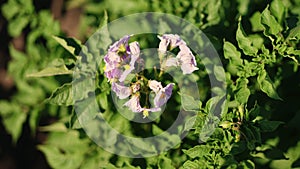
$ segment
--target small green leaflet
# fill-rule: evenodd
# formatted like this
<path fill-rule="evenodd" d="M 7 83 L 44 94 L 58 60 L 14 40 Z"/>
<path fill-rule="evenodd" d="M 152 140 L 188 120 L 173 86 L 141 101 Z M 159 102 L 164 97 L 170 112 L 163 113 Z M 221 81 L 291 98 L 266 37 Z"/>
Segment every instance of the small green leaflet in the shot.
<path fill-rule="evenodd" d="M 277 100 L 282 100 L 277 93 L 273 85 L 273 83 L 267 73 L 266 70 L 260 70 L 258 74 L 257 81 L 260 87 L 260 89 L 270 97 Z"/>

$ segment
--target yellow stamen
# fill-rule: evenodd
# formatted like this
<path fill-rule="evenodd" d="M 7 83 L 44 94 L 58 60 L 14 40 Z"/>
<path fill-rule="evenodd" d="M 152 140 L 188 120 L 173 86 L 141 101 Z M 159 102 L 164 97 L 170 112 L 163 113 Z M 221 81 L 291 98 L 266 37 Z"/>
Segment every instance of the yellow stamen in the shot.
<path fill-rule="evenodd" d="M 143 118 L 145 118 L 149 116 L 149 112 L 147 110 L 143 110 Z"/>
<path fill-rule="evenodd" d="M 130 65 L 126 64 L 127 65 L 124 65 L 125 70 L 126 70 L 130 69 Z"/>
<path fill-rule="evenodd" d="M 122 45 L 120 46 L 118 52 L 122 53 L 126 52 L 126 49 L 124 44 L 120 44 Z"/>

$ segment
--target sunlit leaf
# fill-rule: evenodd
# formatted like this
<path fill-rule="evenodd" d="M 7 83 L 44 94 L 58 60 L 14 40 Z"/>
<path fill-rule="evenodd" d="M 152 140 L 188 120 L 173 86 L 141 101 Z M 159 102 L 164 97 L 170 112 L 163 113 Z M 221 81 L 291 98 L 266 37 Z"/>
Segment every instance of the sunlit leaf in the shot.
<path fill-rule="evenodd" d="M 270 97 L 277 100 L 282 100 L 277 93 L 273 85 L 273 83 L 265 70 L 263 70 L 259 72 L 257 79 L 257 81 L 260 87 L 260 89 Z"/>
<path fill-rule="evenodd" d="M 255 56 L 257 54 L 258 50 L 254 45 L 250 38 L 247 37 L 246 33 L 245 33 L 243 28 L 241 22 L 238 23 L 238 28 L 236 34 L 236 39 L 238 43 L 240 49 L 242 49 L 245 54 L 251 56 Z"/>

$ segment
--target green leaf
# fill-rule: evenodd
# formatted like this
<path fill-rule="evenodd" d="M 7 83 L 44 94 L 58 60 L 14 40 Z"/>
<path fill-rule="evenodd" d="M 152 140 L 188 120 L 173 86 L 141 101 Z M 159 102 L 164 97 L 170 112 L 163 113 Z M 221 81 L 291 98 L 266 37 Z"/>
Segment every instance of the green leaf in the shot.
<path fill-rule="evenodd" d="M 66 83 L 62 86 L 57 88 L 51 95 L 46 101 L 52 104 L 62 105 L 69 106 L 74 104 L 74 102 L 84 99 L 89 97 L 89 92 L 95 92 L 94 89 L 95 87 L 94 80 L 90 78 L 82 78 L 84 79 L 79 79 L 70 83 Z"/>
<path fill-rule="evenodd" d="M 13 37 L 16 37 L 20 35 L 25 27 L 27 26 L 30 20 L 30 17 L 28 16 L 24 16 L 22 17 L 18 17 L 15 19 L 11 20 L 8 24 L 8 30 L 9 34 Z"/>
<path fill-rule="evenodd" d="M 69 52 L 74 56 L 78 56 L 80 51 L 81 51 L 81 46 L 80 41 L 72 38 L 67 38 L 55 36 L 52 37 L 61 45 Z"/>
<path fill-rule="evenodd" d="M 194 128 L 195 123 L 197 119 L 197 115 L 193 116 L 187 119 L 184 125 L 184 130 L 188 131 Z"/>
<path fill-rule="evenodd" d="M 30 128 L 31 130 L 32 136 L 35 136 L 36 132 L 36 129 L 38 125 L 39 121 L 40 109 L 36 108 L 34 109 L 31 111 L 30 110 L 29 121 Z"/>
<path fill-rule="evenodd" d="M 248 87 L 247 88 L 248 80 L 249 79 L 243 78 L 239 78 L 239 80 L 238 78 L 236 82 L 237 84 L 237 93 L 235 95 L 235 99 L 241 104 L 246 104 L 248 101 L 248 99 L 251 93 Z"/>
<path fill-rule="evenodd" d="M 244 160 L 246 161 L 242 161 L 239 166 L 245 169 L 255 169 L 255 163 L 250 160 Z"/>
<path fill-rule="evenodd" d="M 189 157 L 194 158 L 198 157 L 203 158 L 203 156 L 208 155 L 210 151 L 210 148 L 206 145 L 198 145 L 194 147 L 187 150 L 182 150 L 183 152 L 189 156 Z"/>
<path fill-rule="evenodd" d="M 63 168 L 66 169 L 70 169 L 79 168 L 79 167 L 82 162 L 84 158 L 85 157 L 81 154 L 77 154 L 67 153 L 55 146 L 51 145 L 39 145 L 38 148 L 40 150 L 45 154 L 47 161 L 51 167 L 55 169 L 59 169 Z"/>
<path fill-rule="evenodd" d="M 72 74 L 73 72 L 73 71 L 68 69 L 65 65 L 63 60 L 61 59 L 55 59 L 52 63 L 48 65 L 49 66 L 40 71 L 35 73 L 31 73 L 26 75 L 28 77 L 45 77 L 50 76 L 61 75 Z"/>
<path fill-rule="evenodd" d="M 74 104 L 73 95 L 72 83 L 66 83 L 62 86 L 57 88 L 46 101 L 52 104 L 63 105 L 67 106 L 72 105 Z"/>
<path fill-rule="evenodd" d="M 255 56 L 257 54 L 258 50 L 254 45 L 250 38 L 247 37 L 242 27 L 241 22 L 241 20 L 238 24 L 238 28 L 236 34 L 236 39 L 238 43 L 240 49 L 242 49 L 245 54 L 251 56 Z"/>
<path fill-rule="evenodd" d="M 290 30 L 290 32 L 287 38 L 288 39 L 298 39 L 296 38 L 300 39 L 300 25 L 297 26 Z"/>
<path fill-rule="evenodd" d="M 268 36 L 273 35 L 277 36 L 279 32 L 283 31 L 281 26 L 276 20 L 274 16 L 272 15 L 271 14 L 268 8 L 268 6 L 262 13 L 261 18 L 261 22 L 265 29 L 264 32 L 264 34 Z"/>
<path fill-rule="evenodd" d="M 160 157 L 158 163 L 158 168 L 161 169 L 175 169 L 175 168 L 172 164 L 172 160 L 166 157 Z"/>
<path fill-rule="evenodd" d="M 10 103 L 5 101 L 1 101 L 0 104 L 1 109 L 0 110 L 0 114 L 2 118 L 3 123 L 7 132 L 10 134 L 11 134 L 13 142 L 16 143 L 20 136 L 23 128 L 23 123 L 26 121 L 27 115 L 25 112 L 23 112 L 20 106 L 21 105 L 19 105 L 15 103 Z"/>
<path fill-rule="evenodd" d="M 279 121 L 269 121 L 263 120 L 265 121 L 259 121 L 258 123 L 260 128 L 262 132 L 272 132 L 278 128 L 280 124 L 284 124 L 283 122 Z"/>
<path fill-rule="evenodd" d="M 226 80 L 224 68 L 221 66 L 214 65 L 214 75 L 217 80 L 221 82 L 225 82 Z"/>
<path fill-rule="evenodd" d="M 232 43 L 228 42 L 225 41 L 224 44 L 223 49 L 224 47 L 224 56 L 227 60 L 228 58 L 232 64 L 237 66 L 241 66 L 243 64 L 243 60 L 241 58 L 241 54 Z"/>
<path fill-rule="evenodd" d="M 259 114 L 259 113 L 261 110 L 257 103 L 255 103 L 254 107 L 248 111 L 246 113 L 246 119 L 247 121 L 251 121 L 255 119 Z"/>
<path fill-rule="evenodd" d="M 199 162 L 197 161 L 199 160 L 191 161 L 190 160 L 186 161 L 183 165 L 183 168 L 186 169 L 199 169 L 201 167 Z"/>
<path fill-rule="evenodd" d="M 252 31 L 263 31 L 264 29 L 263 25 L 261 23 L 261 13 L 258 11 L 254 13 L 250 19 L 251 24 L 252 28 Z"/>
<path fill-rule="evenodd" d="M 285 7 L 282 1 L 283 0 L 274 0 L 271 2 L 270 9 L 271 13 L 275 16 L 279 23 L 282 23 L 284 16 Z"/>
<path fill-rule="evenodd" d="M 97 95 L 97 99 L 99 102 L 100 106 L 104 109 L 108 109 L 109 107 L 107 96 L 107 94 L 103 92 Z"/>
<path fill-rule="evenodd" d="M 198 103 L 201 101 L 197 101 L 191 96 L 186 94 L 180 93 L 179 93 L 181 96 L 181 103 L 184 110 L 189 111 L 196 111 L 200 109 L 200 104 L 202 103 Z"/>
<path fill-rule="evenodd" d="M 239 4 L 237 10 L 238 8 L 239 13 L 242 15 L 246 15 L 248 13 L 250 0 L 237 0 L 238 4 Z"/>
<path fill-rule="evenodd" d="M 231 150 L 230 152 L 231 154 L 236 155 L 242 153 L 242 152 L 246 151 L 247 146 L 246 148 L 246 143 L 245 141 L 241 141 L 239 142 L 233 143 L 231 146 Z"/>
<path fill-rule="evenodd" d="M 52 131 L 59 132 L 67 132 L 68 130 L 66 126 L 64 126 L 66 125 L 60 122 L 56 122 L 58 123 L 54 123 L 52 124 L 47 126 L 43 126 L 39 127 L 39 130 L 43 132 L 54 132 Z"/>
<path fill-rule="evenodd" d="M 152 124 L 152 131 L 153 135 L 158 135 L 164 132 L 163 130 L 156 125 L 154 124 Z"/>
<path fill-rule="evenodd" d="M 257 78 L 257 81 L 261 90 L 265 93 L 270 97 L 277 100 L 282 100 L 278 95 L 273 85 L 273 83 L 265 70 L 261 70 L 263 71 L 259 71 Z"/>
<path fill-rule="evenodd" d="M 2 8 L 0 9 L 2 9 L 2 13 L 4 17 L 8 20 L 10 20 L 22 10 L 21 8 L 20 10 L 20 5 L 18 4 L 14 1 L 9 0 L 7 3 L 3 4 Z"/>

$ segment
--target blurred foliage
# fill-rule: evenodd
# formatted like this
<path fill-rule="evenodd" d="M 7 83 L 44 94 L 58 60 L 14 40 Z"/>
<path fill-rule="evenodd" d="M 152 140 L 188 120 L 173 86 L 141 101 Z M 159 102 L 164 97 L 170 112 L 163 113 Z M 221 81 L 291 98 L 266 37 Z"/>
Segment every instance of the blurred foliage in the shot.
<path fill-rule="evenodd" d="M 47 5 L 40 5 L 44 2 L 28 0 L 9 0 L 1 6 L 1 11 L 7 22 L 7 31 L 11 40 L 8 45 L 10 60 L 7 67 L 8 75 L 14 79 L 15 92 L 6 100 L 0 100 L 0 116 L 7 133 L 11 135 L 12 143 L 16 145 L 24 130 L 24 126 L 28 125 L 33 138 L 37 138 L 37 133 L 47 133 L 47 139 L 36 146 L 42 151 L 51 167 L 68 169 L 81 168 L 203 168 L 294 168 L 300 167 L 299 103 L 300 89 L 300 72 L 299 68 L 300 56 L 300 1 L 296 0 L 251 1 L 247 0 L 196 0 L 192 1 L 184 0 L 173 1 L 167 0 L 129 0 L 125 1 L 113 0 L 67 0 L 59 7 L 55 6 L 51 8 L 55 1 L 49 1 Z M 207 85 L 208 73 L 204 71 L 195 73 L 202 101 L 197 101 L 187 97 L 183 109 L 195 112 L 194 126 L 185 126 L 191 130 L 181 144 L 167 152 L 151 158 L 131 159 L 109 153 L 97 146 L 85 133 L 78 122 L 72 96 L 74 85 L 90 85 L 77 81 L 72 81 L 72 72 L 79 59 L 87 64 L 97 56 L 94 51 L 87 50 L 83 43 L 100 27 L 122 16 L 145 11 L 165 12 L 183 18 L 195 25 L 207 35 L 220 55 L 225 71 L 227 88 L 225 109 L 218 126 L 212 126 L 215 130 L 211 137 L 206 137 L 204 128 L 205 119 L 214 120 L 218 117 L 209 117 L 217 100 L 207 97 L 213 92 Z M 156 135 L 176 118 L 176 114 L 164 116 L 147 127 L 135 126 L 114 111 L 110 95 L 110 87 L 100 70 L 96 75 L 97 86 L 96 97 L 105 118 L 114 128 L 126 135 L 135 136 Z M 62 29 L 68 15 L 73 9 L 78 9 L 80 15 L 68 19 L 77 22 L 75 35 Z M 24 47 L 20 50 L 12 41 L 19 37 L 24 37 Z M 78 91 L 81 99 L 88 97 L 88 91 Z M 104 130 L 102 134 L 111 139 L 112 145 L 116 140 Z M 218 81 L 218 74 L 221 69 L 215 66 L 214 72 Z M 96 40 L 104 38 L 112 43 L 108 33 Z M 60 16 L 54 16 L 54 8 L 60 9 Z M 177 105 L 180 100 L 179 96 L 173 99 L 173 104 Z M 87 58 L 83 59 L 78 54 L 81 50 Z M 90 75 L 89 68 L 81 68 L 87 70 L 84 76 Z M 99 49 L 105 51 L 110 44 Z M 170 111 L 179 108 L 171 105 Z M 98 114 L 88 114 L 94 119 Z"/>

